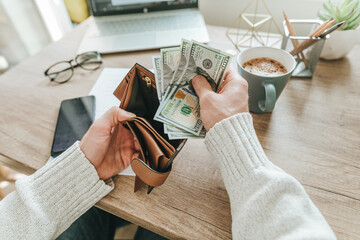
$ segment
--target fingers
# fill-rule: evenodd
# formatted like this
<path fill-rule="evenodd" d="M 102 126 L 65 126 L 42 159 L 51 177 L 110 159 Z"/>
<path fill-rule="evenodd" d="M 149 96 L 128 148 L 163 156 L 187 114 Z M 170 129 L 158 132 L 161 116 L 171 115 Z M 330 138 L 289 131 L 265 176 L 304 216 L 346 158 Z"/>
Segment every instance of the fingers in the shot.
<path fill-rule="evenodd" d="M 117 116 L 117 120 L 120 121 L 127 120 L 125 119 L 136 117 L 136 115 L 135 114 L 122 109 L 117 107 L 113 107 L 116 115 Z"/>
<path fill-rule="evenodd" d="M 129 118 L 135 117 L 136 115 L 130 112 L 128 112 L 115 106 L 111 108 L 105 113 L 97 120 L 95 122 L 96 124 L 100 124 L 107 128 L 113 129 L 112 128 L 114 127 L 120 122 Z"/>
<path fill-rule="evenodd" d="M 230 68 L 225 74 L 224 80 L 223 81 L 220 85 L 217 91 L 219 94 L 229 82 L 233 80 L 233 74 L 235 71 L 234 69 Z"/>
<path fill-rule="evenodd" d="M 225 75 L 225 79 L 224 80 L 219 87 L 217 92 L 221 94 L 222 92 L 226 91 L 227 87 L 229 89 L 234 89 L 230 86 L 246 86 L 246 90 L 247 88 L 247 81 L 239 75 L 239 73 L 234 69 L 229 69 L 226 73 Z"/>
<path fill-rule="evenodd" d="M 224 76 L 225 79 L 231 74 L 234 72 L 236 72 L 236 69 L 233 67 L 231 65 L 225 74 L 225 78 Z"/>
<path fill-rule="evenodd" d="M 139 152 L 140 150 L 140 145 L 136 139 L 134 137 L 134 152 Z"/>
<path fill-rule="evenodd" d="M 201 97 L 210 92 L 213 92 L 211 86 L 208 82 L 203 76 L 199 75 L 196 75 L 192 80 L 193 86 L 196 92 L 200 99 Z"/>
<path fill-rule="evenodd" d="M 229 78 L 225 78 L 220 85 L 217 91 L 217 93 L 221 93 L 224 88 L 226 85 L 231 79 L 228 77 Z"/>
<path fill-rule="evenodd" d="M 140 154 L 139 152 L 134 152 L 133 157 L 132 155 L 132 159 L 139 158 Z M 130 162 L 131 164 L 131 161 Z"/>

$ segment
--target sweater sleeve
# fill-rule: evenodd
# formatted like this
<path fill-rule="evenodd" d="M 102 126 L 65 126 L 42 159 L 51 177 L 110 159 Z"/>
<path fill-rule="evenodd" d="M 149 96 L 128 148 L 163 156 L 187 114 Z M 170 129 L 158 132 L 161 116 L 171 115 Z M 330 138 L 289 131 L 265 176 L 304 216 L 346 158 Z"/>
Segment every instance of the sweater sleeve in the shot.
<path fill-rule="evenodd" d="M 222 121 L 211 128 L 206 137 L 205 142 L 208 149 L 213 155 L 217 159 L 230 200 L 232 217 L 232 231 L 234 239 L 336 239 L 335 235 L 322 215 L 312 202 L 302 186 L 297 180 L 270 162 L 267 158 L 259 142 L 253 127 L 252 118 L 249 113 L 241 113 L 233 116 Z"/>
<path fill-rule="evenodd" d="M 16 190 L 3 199 L 0 203 L 0 239 L 54 239 L 64 231 L 78 218 L 103 197 L 109 193 L 113 188 L 113 181 L 110 179 L 105 182 L 100 180 L 94 167 L 85 157 L 79 147 L 79 143 L 77 142 L 57 158 L 50 161 L 43 167 L 32 175 L 19 179 L 16 183 Z"/>

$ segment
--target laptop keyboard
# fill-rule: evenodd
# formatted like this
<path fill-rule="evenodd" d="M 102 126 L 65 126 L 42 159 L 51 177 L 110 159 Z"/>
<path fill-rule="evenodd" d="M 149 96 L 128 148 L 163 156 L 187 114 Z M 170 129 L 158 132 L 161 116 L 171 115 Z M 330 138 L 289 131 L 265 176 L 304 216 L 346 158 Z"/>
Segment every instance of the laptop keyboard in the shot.
<path fill-rule="evenodd" d="M 122 34 L 142 32 L 174 30 L 190 28 L 199 27 L 202 25 L 199 21 L 194 21 L 194 14 L 181 14 L 183 15 L 159 16 L 150 16 L 146 18 L 123 19 L 109 20 L 96 20 L 98 31 L 94 31 L 92 35 L 93 37 L 100 36 L 108 36 Z"/>

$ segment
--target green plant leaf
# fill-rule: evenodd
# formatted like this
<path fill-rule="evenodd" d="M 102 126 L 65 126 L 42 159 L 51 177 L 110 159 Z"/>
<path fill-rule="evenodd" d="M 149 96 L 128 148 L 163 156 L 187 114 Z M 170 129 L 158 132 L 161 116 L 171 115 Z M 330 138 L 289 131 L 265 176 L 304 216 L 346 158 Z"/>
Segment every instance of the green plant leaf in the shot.
<path fill-rule="evenodd" d="M 360 1 L 356 1 L 353 7 L 355 9 L 359 9 L 358 6 L 359 8 Z"/>
<path fill-rule="evenodd" d="M 337 8 L 335 4 L 334 4 L 329 0 L 329 4 L 331 4 L 329 6 L 331 9 L 332 14 L 336 14 L 337 10 Z"/>
<path fill-rule="evenodd" d="M 346 28 L 346 30 L 350 29 L 354 29 L 358 27 L 360 23 L 360 9 L 356 11 L 353 11 L 346 19 L 346 21 L 347 25 L 345 29 L 344 27 L 344 31 Z"/>
<path fill-rule="evenodd" d="M 356 9 L 359 2 L 360 1 L 353 1 L 346 6 L 349 6 L 345 9 L 349 9 L 350 7 L 350 10 L 355 9 Z"/>
<path fill-rule="evenodd" d="M 357 28 L 357 26 L 358 28 L 360 23 L 358 22 L 356 23 L 352 23 L 346 26 L 347 27 L 342 30 L 352 30 Z"/>
<path fill-rule="evenodd" d="M 340 10 L 337 8 L 336 9 L 335 16 L 333 17 L 337 20 L 335 21 L 338 22 L 342 19 Z"/>
<path fill-rule="evenodd" d="M 341 6 L 340 8 L 342 12 L 348 12 L 352 10 L 353 8 L 354 3 L 350 2 L 347 2 L 347 3 L 348 4 L 343 4 L 347 1 L 344 1 L 344 2 Z"/>
<path fill-rule="evenodd" d="M 349 13 L 349 15 L 346 19 L 347 22 L 351 22 L 355 19 L 360 15 L 360 10 L 356 11 L 352 11 L 350 15 Z"/>
<path fill-rule="evenodd" d="M 351 26 L 351 29 L 354 29 L 358 27 L 360 23 L 360 13 L 358 13 L 358 14 L 353 17 L 355 18 L 353 18 L 347 22 L 348 24 L 349 29 Z"/>
<path fill-rule="evenodd" d="M 351 0 L 346 0 L 341 4 L 340 8 L 342 9 L 351 3 Z"/>
<path fill-rule="evenodd" d="M 333 13 L 330 0 L 328 2 L 328 4 L 324 3 L 323 6 L 324 10 L 330 14 L 328 15 L 333 15 Z"/>
<path fill-rule="evenodd" d="M 325 21 L 331 18 L 331 14 L 330 16 L 329 13 L 323 10 L 320 10 L 318 13 L 318 18 L 319 16 L 320 20 Z"/>
<path fill-rule="evenodd" d="M 360 0 L 344 0 L 340 6 L 336 6 L 331 0 L 326 1 L 328 2 L 323 3 L 323 9 L 322 9 L 318 11 L 318 16 L 321 20 L 325 21 L 329 19 L 334 19 L 338 23 L 344 21 L 345 21 L 345 25 L 342 30 L 356 29 L 360 24 Z"/>

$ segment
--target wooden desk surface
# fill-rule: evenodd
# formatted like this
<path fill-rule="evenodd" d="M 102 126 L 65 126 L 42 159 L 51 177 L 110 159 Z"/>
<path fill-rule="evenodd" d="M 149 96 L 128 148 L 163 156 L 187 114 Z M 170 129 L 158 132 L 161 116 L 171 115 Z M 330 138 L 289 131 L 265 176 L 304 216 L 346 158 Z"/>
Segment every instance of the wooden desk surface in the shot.
<path fill-rule="evenodd" d="M 352 53 L 342 60 L 328 62 L 320 61 L 313 79 L 291 79 L 278 101 L 273 113 L 257 115 L 253 114 L 255 128 L 261 143 L 269 159 L 300 181 L 334 230 L 339 239 L 360 239 L 360 67 L 360 46 L 356 46 Z M 164 185 L 157 188 L 149 195 L 142 191 L 133 194 L 133 177 L 118 176 L 114 178 L 116 185 L 116 189 L 96 205 L 101 208 L 130 221 L 169 238 L 204 239 L 231 239 L 231 217 L 229 201 L 219 170 L 214 160 L 207 151 L 202 140 L 190 140 L 175 161 L 172 172 Z M 68 83 L 61 85 L 53 84 L 43 75 L 43 71 L 50 65 L 60 60 L 65 60 L 73 58 L 89 20 L 68 34 L 64 39 L 52 44 L 36 55 L 31 57 L 4 74 L 0 78 L 0 162 L 19 171 L 30 173 L 44 165 L 48 159 L 60 103 L 64 99 L 87 95 L 101 72 L 101 68 L 91 73 L 77 68 L 73 77 Z M 151 69 L 151 56 L 159 53 L 159 49 L 150 51 L 105 55 L 102 67 L 115 67 L 130 68 L 137 62 Z M 209 26 L 210 45 L 225 50 L 234 48 L 225 36 L 225 28 Z"/>

